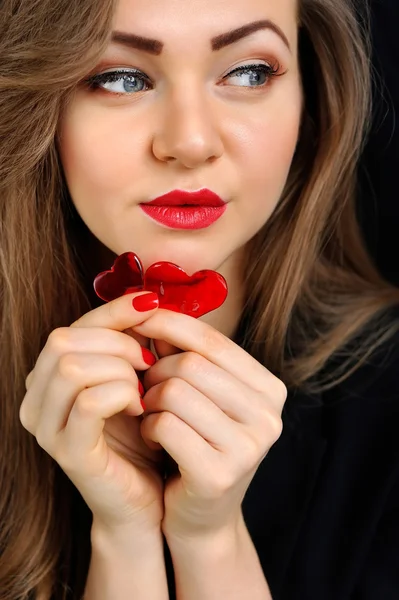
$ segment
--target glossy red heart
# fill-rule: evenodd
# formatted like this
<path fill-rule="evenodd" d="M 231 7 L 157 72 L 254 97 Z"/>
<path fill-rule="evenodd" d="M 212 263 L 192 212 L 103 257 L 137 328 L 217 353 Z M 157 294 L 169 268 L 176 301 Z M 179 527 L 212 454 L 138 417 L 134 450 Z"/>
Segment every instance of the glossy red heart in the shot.
<path fill-rule="evenodd" d="M 218 273 L 211 270 L 205 270 L 199 271 L 190 276 L 179 266 L 168 262 L 159 262 L 152 265 L 146 270 L 144 280 L 144 289 L 156 292 L 159 297 L 161 307 L 192 316 L 197 318 L 221 306 L 226 299 L 228 290 L 226 280 Z"/>
<path fill-rule="evenodd" d="M 139 291 L 143 289 L 144 276 L 142 263 L 137 255 L 131 252 L 127 252 L 118 256 L 110 270 L 99 273 L 94 280 L 94 289 L 96 293 L 102 300 L 109 301 L 113 300 L 125 294 Z"/>
<path fill-rule="evenodd" d="M 159 295 L 160 307 L 190 315 L 197 318 L 221 306 L 227 297 L 228 290 L 226 280 L 218 273 L 211 270 L 199 271 L 190 276 L 178 265 L 163 261 L 151 265 L 144 274 L 141 261 L 135 253 L 129 251 L 117 257 L 112 268 L 97 275 L 94 281 L 94 288 L 96 293 L 102 300 L 109 301 L 128 293 L 143 290 L 154 291 Z"/>

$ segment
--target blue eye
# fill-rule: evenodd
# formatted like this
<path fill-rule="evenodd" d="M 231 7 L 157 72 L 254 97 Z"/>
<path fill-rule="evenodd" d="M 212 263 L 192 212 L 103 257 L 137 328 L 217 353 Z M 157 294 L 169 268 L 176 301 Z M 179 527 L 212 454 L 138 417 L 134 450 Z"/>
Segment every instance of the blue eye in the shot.
<path fill-rule="evenodd" d="M 140 71 L 132 69 L 126 70 L 111 71 L 95 75 L 86 80 L 87 87 L 92 90 L 102 89 L 116 95 L 130 95 L 152 89 L 152 85 L 148 77 Z M 223 81 L 231 80 L 230 85 L 245 87 L 263 87 L 267 85 L 270 79 L 278 74 L 280 66 L 260 63 L 259 64 L 245 65 L 234 69 L 223 78 Z"/>
<path fill-rule="evenodd" d="M 130 94 L 149 90 L 150 84 L 149 79 L 140 71 L 128 70 L 130 71 L 120 71 L 106 72 L 89 78 L 86 82 L 91 90 L 103 89 L 115 94 Z"/>
<path fill-rule="evenodd" d="M 246 65 L 235 69 L 223 78 L 225 80 L 236 79 L 238 83 L 232 83 L 232 85 L 246 87 L 262 87 L 266 85 L 273 76 L 276 76 L 279 70 L 279 65 L 270 65 L 261 63 L 261 64 Z"/>

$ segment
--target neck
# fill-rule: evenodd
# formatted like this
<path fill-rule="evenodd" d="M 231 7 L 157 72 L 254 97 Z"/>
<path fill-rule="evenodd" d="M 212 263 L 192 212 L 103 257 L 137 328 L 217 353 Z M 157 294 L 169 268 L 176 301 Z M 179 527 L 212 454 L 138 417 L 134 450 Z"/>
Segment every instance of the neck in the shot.
<path fill-rule="evenodd" d="M 233 338 L 238 326 L 242 312 L 244 303 L 244 286 L 242 280 L 242 266 L 243 248 L 241 250 L 228 259 L 217 271 L 225 278 L 228 286 L 228 295 L 223 305 L 217 309 L 201 317 L 200 320 L 204 321 L 228 337 Z"/>

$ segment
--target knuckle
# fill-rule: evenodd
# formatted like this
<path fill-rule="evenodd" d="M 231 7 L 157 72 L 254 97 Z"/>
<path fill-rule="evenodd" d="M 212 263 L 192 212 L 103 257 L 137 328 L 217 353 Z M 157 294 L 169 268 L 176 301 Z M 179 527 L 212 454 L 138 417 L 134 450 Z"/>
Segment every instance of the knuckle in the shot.
<path fill-rule="evenodd" d="M 279 379 L 276 378 L 275 382 L 274 383 L 275 393 L 275 397 L 282 403 L 280 404 L 284 404 L 287 398 L 288 392 L 287 388 L 283 382 Z"/>
<path fill-rule="evenodd" d="M 76 398 L 74 407 L 77 413 L 81 416 L 91 416 L 96 413 L 98 405 L 96 392 L 94 388 L 86 388 L 80 392 Z"/>
<path fill-rule="evenodd" d="M 47 345 L 50 351 L 55 354 L 61 354 L 65 352 L 70 346 L 70 331 L 68 327 L 61 327 L 53 330 L 49 335 L 47 341 Z"/>
<path fill-rule="evenodd" d="M 58 371 L 62 378 L 69 379 L 75 379 L 81 375 L 83 369 L 82 368 L 81 360 L 78 354 L 74 353 L 63 354 L 59 359 L 58 364 Z"/>
<path fill-rule="evenodd" d="M 162 434 L 163 431 L 170 431 L 174 426 L 176 422 L 175 416 L 171 413 L 167 411 L 163 411 L 155 416 L 153 426 L 155 431 Z"/>
<path fill-rule="evenodd" d="M 203 342 L 205 346 L 210 353 L 214 353 L 218 354 L 223 352 L 226 348 L 226 338 L 222 333 L 217 330 L 210 327 L 206 327 L 203 334 Z"/>
<path fill-rule="evenodd" d="M 282 433 L 283 429 L 283 424 L 282 420 L 279 416 L 269 413 L 268 423 L 267 425 L 268 433 L 268 437 L 275 443 L 280 437 Z"/>
<path fill-rule="evenodd" d="M 267 451 L 270 449 L 270 441 L 273 445 L 280 437 L 283 430 L 283 422 L 280 413 L 266 405 L 260 412 L 258 416 L 259 430 L 259 443 L 262 448 L 265 447 Z"/>
<path fill-rule="evenodd" d="M 169 398 L 174 398 L 184 393 L 186 386 L 183 380 L 177 377 L 173 377 L 164 382 L 160 395 L 162 400 L 165 400 Z"/>
<path fill-rule="evenodd" d="M 189 351 L 181 354 L 179 362 L 179 368 L 180 372 L 184 372 L 191 371 L 189 372 L 197 371 L 201 371 L 203 364 L 203 357 L 198 354 L 194 352 Z"/>
<path fill-rule="evenodd" d="M 128 407 L 133 401 L 137 401 L 139 397 L 139 389 L 137 377 L 134 382 L 129 380 L 119 380 L 113 384 L 113 390 L 112 394 L 113 398 L 114 406 L 119 406 L 121 411 L 124 407 Z M 103 395 L 102 391 L 101 386 L 97 388 L 98 395 L 92 396 L 93 402 L 99 403 L 99 394 Z"/>
<path fill-rule="evenodd" d="M 28 390 L 30 386 L 33 376 L 33 369 L 27 376 L 25 380 L 25 389 Z"/>
<path fill-rule="evenodd" d="M 246 435 L 243 440 L 239 447 L 238 461 L 241 470 L 247 471 L 253 468 L 259 461 L 264 452 L 259 443 L 252 437 Z"/>
<path fill-rule="evenodd" d="M 23 401 L 20 407 L 19 412 L 19 419 L 22 425 L 26 430 L 30 431 L 30 423 L 29 412 L 26 406 L 26 403 Z"/>

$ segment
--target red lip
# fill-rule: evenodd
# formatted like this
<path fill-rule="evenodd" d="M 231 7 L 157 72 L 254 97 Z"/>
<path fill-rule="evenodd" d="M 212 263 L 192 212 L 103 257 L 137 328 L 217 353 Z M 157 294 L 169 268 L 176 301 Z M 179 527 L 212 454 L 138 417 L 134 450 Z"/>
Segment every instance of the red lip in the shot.
<path fill-rule="evenodd" d="M 186 205 L 207 206 L 224 206 L 225 202 L 215 193 L 208 189 L 204 188 L 195 192 L 189 192 L 181 190 L 175 190 L 156 198 L 153 200 L 144 204 L 159 206 L 182 206 Z"/>
<path fill-rule="evenodd" d="M 169 193 L 159 197 L 147 203 L 139 204 L 143 211 L 154 220 L 173 229 L 200 229 L 208 227 L 220 218 L 225 212 L 227 205 L 219 196 L 210 190 L 206 189 L 202 189 L 195 192 L 188 192 L 181 190 L 175 190 Z"/>

